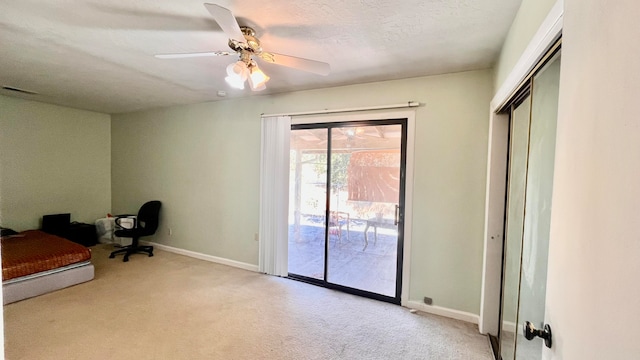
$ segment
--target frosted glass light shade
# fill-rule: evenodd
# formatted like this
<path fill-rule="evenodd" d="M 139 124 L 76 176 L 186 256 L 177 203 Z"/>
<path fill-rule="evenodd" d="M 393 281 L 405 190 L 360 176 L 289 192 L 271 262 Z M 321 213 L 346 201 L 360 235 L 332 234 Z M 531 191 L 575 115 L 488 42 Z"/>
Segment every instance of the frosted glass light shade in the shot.
<path fill-rule="evenodd" d="M 227 76 L 226 78 L 225 76 L 225 81 L 232 87 L 238 89 L 244 89 L 244 80 L 236 76 Z"/>
<path fill-rule="evenodd" d="M 266 83 L 270 78 L 256 66 L 251 67 L 251 73 L 249 77 L 249 82 L 250 86 L 253 91 L 260 91 L 266 89 Z"/>
<path fill-rule="evenodd" d="M 238 61 L 236 62 L 231 64 L 227 66 L 227 73 L 229 77 L 234 77 L 238 78 L 242 81 L 246 81 L 248 77 L 249 73 L 249 70 L 247 65 L 242 61 Z"/>

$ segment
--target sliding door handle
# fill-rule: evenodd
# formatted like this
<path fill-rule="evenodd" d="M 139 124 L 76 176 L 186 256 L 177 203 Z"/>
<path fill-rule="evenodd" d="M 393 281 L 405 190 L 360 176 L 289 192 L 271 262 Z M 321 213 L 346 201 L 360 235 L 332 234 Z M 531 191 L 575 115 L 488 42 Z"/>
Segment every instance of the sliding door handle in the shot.
<path fill-rule="evenodd" d="M 399 222 L 400 211 L 399 210 L 399 205 L 395 205 L 394 223 L 395 226 L 397 226 Z"/>

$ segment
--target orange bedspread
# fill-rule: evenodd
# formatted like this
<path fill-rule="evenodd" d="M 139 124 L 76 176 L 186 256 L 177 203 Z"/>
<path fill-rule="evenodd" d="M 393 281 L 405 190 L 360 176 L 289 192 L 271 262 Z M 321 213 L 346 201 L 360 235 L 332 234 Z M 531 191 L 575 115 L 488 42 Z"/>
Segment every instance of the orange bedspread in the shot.
<path fill-rule="evenodd" d="M 37 230 L 28 230 L 13 236 L 1 238 L 2 254 L 2 281 L 11 279 L 57 268 L 88 260 L 92 257 L 89 249 L 81 245 L 60 237 Z"/>

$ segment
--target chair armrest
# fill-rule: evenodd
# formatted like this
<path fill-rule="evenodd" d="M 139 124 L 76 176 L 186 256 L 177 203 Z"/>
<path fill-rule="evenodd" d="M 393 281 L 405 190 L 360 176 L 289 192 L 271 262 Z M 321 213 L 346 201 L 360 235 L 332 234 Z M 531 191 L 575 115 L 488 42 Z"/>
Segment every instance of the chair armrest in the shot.
<path fill-rule="evenodd" d="M 336 211 L 331 211 L 330 214 L 330 218 L 329 225 L 331 226 L 335 226 L 337 225 L 341 226 L 344 224 L 349 224 L 350 222 L 350 215 L 348 212 Z"/>
<path fill-rule="evenodd" d="M 137 216 L 133 214 L 122 214 L 124 215 L 119 215 L 115 217 L 115 223 L 116 225 L 121 226 L 120 224 L 120 220 L 123 219 L 132 219 L 133 221 L 133 228 L 136 228 L 137 226 L 137 218 L 132 218 L 129 216 Z"/>

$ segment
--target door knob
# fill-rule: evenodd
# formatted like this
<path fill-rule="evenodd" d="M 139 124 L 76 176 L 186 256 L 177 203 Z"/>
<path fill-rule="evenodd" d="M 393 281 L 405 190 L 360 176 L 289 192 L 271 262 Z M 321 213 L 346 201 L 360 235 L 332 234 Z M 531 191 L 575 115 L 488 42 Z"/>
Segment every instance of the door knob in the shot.
<path fill-rule="evenodd" d="M 524 325 L 524 335 L 527 340 L 533 340 L 536 336 L 544 339 L 545 345 L 546 347 L 551 348 L 552 344 L 552 335 L 550 326 L 546 323 L 543 330 L 536 329 L 534 325 L 530 321 L 526 321 Z"/>

